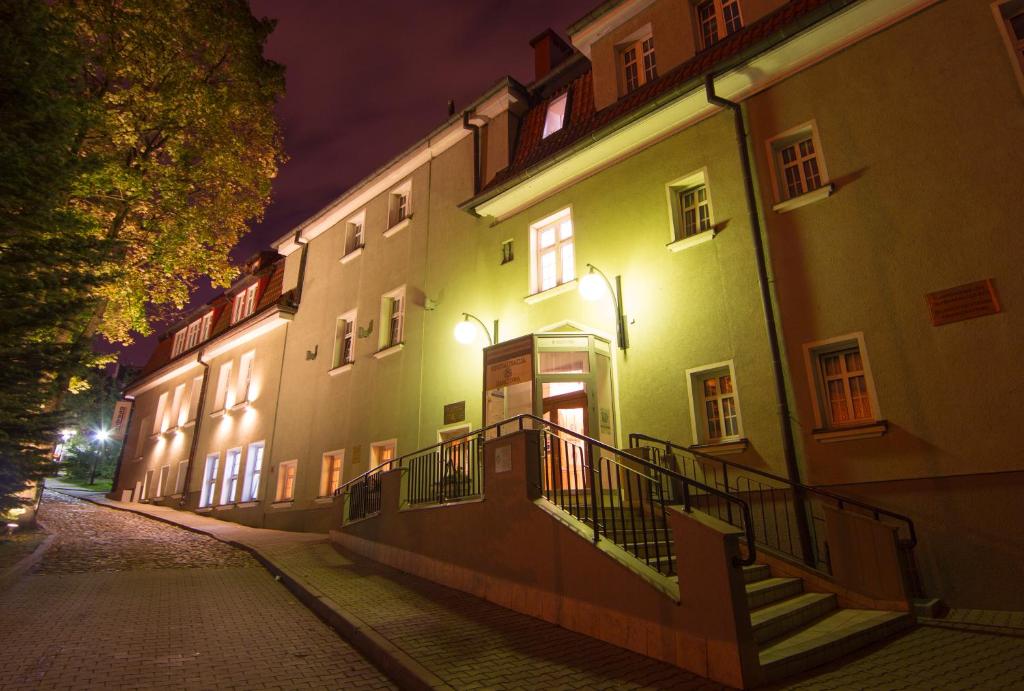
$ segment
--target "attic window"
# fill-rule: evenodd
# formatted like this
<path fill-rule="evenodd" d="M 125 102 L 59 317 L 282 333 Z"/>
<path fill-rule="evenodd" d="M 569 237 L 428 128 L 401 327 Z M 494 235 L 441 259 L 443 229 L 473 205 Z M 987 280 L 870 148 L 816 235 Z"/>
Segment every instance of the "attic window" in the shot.
<path fill-rule="evenodd" d="M 543 138 L 547 137 L 563 128 L 567 107 L 568 92 L 566 92 L 550 101 L 548 105 L 545 117 L 543 133 Z"/>

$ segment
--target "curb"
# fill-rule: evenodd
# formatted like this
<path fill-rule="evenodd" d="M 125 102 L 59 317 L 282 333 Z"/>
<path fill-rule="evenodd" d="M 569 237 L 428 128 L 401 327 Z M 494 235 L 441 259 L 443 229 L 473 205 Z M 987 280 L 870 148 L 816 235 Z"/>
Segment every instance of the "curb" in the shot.
<path fill-rule="evenodd" d="M 271 574 L 278 580 L 305 606 L 335 631 L 343 639 L 403 689 L 454 691 L 452 687 L 358 617 L 345 610 L 310 584 L 306 583 L 275 562 L 252 545 L 234 540 L 225 539 L 203 529 L 178 523 L 168 518 L 125 507 L 115 506 L 86 496 L 68 495 L 102 507 L 135 514 L 163 523 L 206 536 L 249 553 Z M 64 493 L 61 489 L 51 488 L 53 492 Z"/>
<path fill-rule="evenodd" d="M 19 560 L 18 562 L 4 570 L 0 575 L 0 590 L 5 590 L 41 560 L 52 544 L 56 537 L 56 535 L 45 530 L 45 526 L 40 523 L 39 524 L 48 534 L 36 547 L 33 552 Z"/>

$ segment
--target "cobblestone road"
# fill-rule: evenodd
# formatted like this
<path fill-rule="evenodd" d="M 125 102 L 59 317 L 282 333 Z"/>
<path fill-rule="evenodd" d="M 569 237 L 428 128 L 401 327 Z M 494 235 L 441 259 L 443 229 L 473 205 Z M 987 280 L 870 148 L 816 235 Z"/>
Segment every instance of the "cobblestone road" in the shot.
<path fill-rule="evenodd" d="M 0 624 L 4 633 L 0 652 L 0 689 L 44 688 L 173 688 L 203 689 L 388 688 L 388 680 L 296 600 L 249 555 L 217 541 L 140 516 L 107 509 L 51 492 L 46 492 L 40 519 L 57 537 L 39 565 L 0 594 Z"/>

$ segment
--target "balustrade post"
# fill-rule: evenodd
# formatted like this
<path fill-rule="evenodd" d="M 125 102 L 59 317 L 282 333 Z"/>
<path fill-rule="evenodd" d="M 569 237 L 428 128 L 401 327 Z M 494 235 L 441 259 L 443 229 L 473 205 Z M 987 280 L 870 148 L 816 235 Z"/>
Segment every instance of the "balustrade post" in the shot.
<path fill-rule="evenodd" d="M 599 479 L 594 461 L 593 447 L 588 442 L 585 446 L 585 453 L 589 469 L 590 485 L 591 516 L 593 531 L 593 540 L 596 545 L 600 539 L 597 517 L 598 506 L 597 501 L 597 483 Z"/>

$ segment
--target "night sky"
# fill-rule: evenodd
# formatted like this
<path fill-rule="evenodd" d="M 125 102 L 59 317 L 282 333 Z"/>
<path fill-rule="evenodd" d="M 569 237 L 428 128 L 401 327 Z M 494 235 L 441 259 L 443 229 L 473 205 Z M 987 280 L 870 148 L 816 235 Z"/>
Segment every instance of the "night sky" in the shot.
<path fill-rule="evenodd" d="M 416 142 L 447 118 L 447 101 L 454 98 L 457 110 L 464 108 L 504 75 L 510 75 L 525 84 L 533 79 L 533 53 L 528 41 L 549 26 L 566 38 L 565 28 L 599 4 L 599 0 L 451 0 L 409 1 L 250 0 L 254 15 L 275 18 L 279 22 L 266 47 L 266 56 L 286 66 L 287 94 L 277 108 L 289 161 L 280 169 L 265 216 L 231 253 L 236 263 L 244 260 L 306 219 L 358 181 Z M 121 360 L 133 364 L 144 364 L 156 340 L 155 334 L 122 351 Z M 193 305 L 201 304 L 216 294 L 205 285 L 194 295 Z"/>

